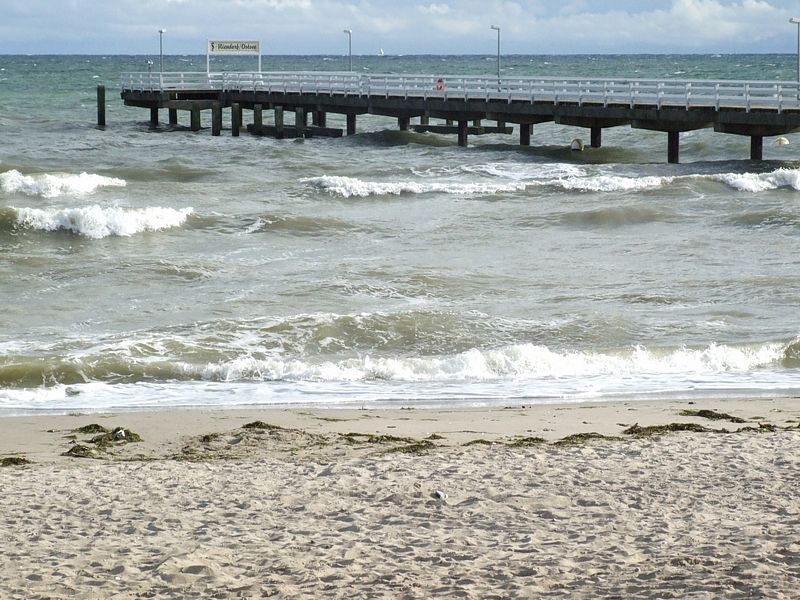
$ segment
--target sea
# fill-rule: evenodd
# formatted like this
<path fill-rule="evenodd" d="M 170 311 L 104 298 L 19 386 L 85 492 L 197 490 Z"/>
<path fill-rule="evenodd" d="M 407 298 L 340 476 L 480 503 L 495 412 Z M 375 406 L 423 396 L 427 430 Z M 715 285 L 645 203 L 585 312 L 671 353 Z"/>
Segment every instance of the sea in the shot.
<path fill-rule="evenodd" d="M 468 148 L 457 147 L 456 136 L 398 131 L 396 119 L 360 115 L 354 137 L 281 140 L 230 134 L 228 112 L 221 137 L 211 137 L 208 113 L 199 132 L 189 132 L 186 112 L 177 128 L 149 129 L 149 110 L 124 107 L 118 93 L 121 72 L 160 68 L 158 56 L 0 56 L 0 415 L 179 407 L 413 407 L 514 406 L 549 403 L 800 396 L 800 136 L 788 134 L 784 146 L 766 137 L 763 162 L 749 162 L 749 139 L 703 130 L 681 134 L 681 165 L 666 164 L 666 134 L 622 127 L 603 130 L 603 148 L 572 152 L 569 145 L 588 131 L 554 124 L 535 125 L 531 147 L 519 147 L 519 134 L 470 136 Z M 793 81 L 797 69 L 794 55 L 502 56 L 503 75 Z M 496 56 L 475 56 L 354 56 L 353 69 L 359 73 L 493 75 Z M 347 56 L 264 56 L 264 71 L 343 71 Z M 206 56 L 164 56 L 164 71 L 205 71 Z M 96 128 L 96 85 L 107 87 L 107 128 Z M 212 65 L 213 70 L 254 70 L 255 59 L 243 57 Z M 344 117 L 330 114 L 328 127 L 344 127 Z"/>

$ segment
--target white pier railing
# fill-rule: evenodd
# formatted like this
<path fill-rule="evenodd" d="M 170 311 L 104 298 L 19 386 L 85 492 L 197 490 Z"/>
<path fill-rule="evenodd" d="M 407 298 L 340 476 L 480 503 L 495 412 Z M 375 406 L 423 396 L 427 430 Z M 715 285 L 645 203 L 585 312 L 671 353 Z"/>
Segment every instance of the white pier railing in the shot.
<path fill-rule="evenodd" d="M 413 98 L 419 99 L 472 100 L 590 105 L 641 106 L 726 109 L 763 110 L 782 112 L 786 110 L 800 110 L 800 84 L 796 82 L 765 81 L 609 79 L 544 77 L 510 77 L 499 80 L 494 77 L 421 75 L 355 74 L 348 72 L 246 72 L 224 73 L 188 72 L 132 72 L 122 74 L 121 84 L 123 91 L 141 91 L 152 92 L 189 90 L 206 91 L 256 91 L 341 96 Z"/>

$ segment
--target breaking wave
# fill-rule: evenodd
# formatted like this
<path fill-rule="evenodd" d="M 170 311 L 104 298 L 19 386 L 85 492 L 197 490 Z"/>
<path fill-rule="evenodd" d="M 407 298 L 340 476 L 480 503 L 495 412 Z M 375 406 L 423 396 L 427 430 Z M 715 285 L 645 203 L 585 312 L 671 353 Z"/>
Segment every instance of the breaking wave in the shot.
<path fill-rule="evenodd" d="M 16 228 L 46 231 L 67 231 L 93 239 L 99 239 L 111 236 L 128 236 L 147 231 L 156 231 L 181 226 L 192 212 L 192 208 L 177 209 L 160 207 L 150 207 L 142 209 L 128 209 L 116 207 L 102 207 L 94 204 L 93 206 L 57 209 L 20 208 L 16 209 Z"/>
<path fill-rule="evenodd" d="M 62 174 L 25 175 L 14 169 L 0 173 L 0 190 L 6 193 L 15 193 L 46 198 L 52 198 L 64 195 L 83 195 L 92 193 L 102 187 L 126 187 L 126 180 L 82 172 L 78 175 Z"/>
<path fill-rule="evenodd" d="M 465 195 L 483 195 L 524 191 L 530 188 L 548 187 L 567 191 L 591 193 L 619 193 L 653 190 L 676 184 L 687 184 L 698 181 L 718 182 L 739 191 L 748 192 L 760 192 L 782 188 L 800 189 L 800 170 L 782 168 L 769 173 L 729 173 L 668 176 L 628 176 L 604 173 L 596 170 L 567 164 L 525 165 L 510 164 L 506 165 L 489 164 L 483 165 L 431 170 L 427 172 L 413 172 L 419 178 L 400 181 L 369 181 L 353 177 L 325 175 L 300 180 L 316 189 L 346 198 L 394 195 L 438 193 Z M 464 182 L 463 175 L 482 179 Z"/>

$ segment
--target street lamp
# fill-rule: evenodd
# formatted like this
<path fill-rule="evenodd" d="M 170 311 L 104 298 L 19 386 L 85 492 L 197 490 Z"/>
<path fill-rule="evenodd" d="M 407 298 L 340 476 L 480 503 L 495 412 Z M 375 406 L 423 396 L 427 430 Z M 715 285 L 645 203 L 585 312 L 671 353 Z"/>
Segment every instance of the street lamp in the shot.
<path fill-rule="evenodd" d="M 800 18 L 791 18 L 789 22 L 798 25 L 798 32 L 797 53 L 798 57 L 797 59 L 798 79 L 797 79 L 800 84 Z"/>
<path fill-rule="evenodd" d="M 166 33 L 166 29 L 158 29 L 159 37 L 160 59 L 160 70 L 163 74 L 163 34 Z"/>
<path fill-rule="evenodd" d="M 349 71 L 353 72 L 352 71 L 352 29 L 344 29 L 343 32 L 348 35 L 348 46 L 349 66 Z"/>
<path fill-rule="evenodd" d="M 500 27 L 495 25 L 490 25 L 490 29 L 497 31 L 497 72 L 498 86 L 500 83 Z"/>

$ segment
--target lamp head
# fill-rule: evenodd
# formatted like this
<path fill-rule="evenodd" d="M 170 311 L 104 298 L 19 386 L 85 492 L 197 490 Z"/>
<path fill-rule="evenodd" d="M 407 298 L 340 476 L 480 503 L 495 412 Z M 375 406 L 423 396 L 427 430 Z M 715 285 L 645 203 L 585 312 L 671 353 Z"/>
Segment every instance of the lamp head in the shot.
<path fill-rule="evenodd" d="M 491 25 L 490 28 L 490 29 L 498 31 L 500 31 L 500 27 L 495 25 Z"/>

